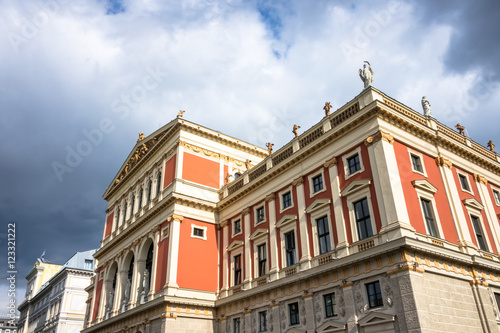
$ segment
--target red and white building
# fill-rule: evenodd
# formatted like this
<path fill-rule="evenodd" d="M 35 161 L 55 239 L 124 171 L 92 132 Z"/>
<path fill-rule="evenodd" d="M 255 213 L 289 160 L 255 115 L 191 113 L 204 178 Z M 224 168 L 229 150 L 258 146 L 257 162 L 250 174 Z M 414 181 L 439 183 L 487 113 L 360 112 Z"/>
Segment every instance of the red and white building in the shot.
<path fill-rule="evenodd" d="M 83 332 L 182 332 L 187 331 L 232 333 L 247 332 L 498 332 L 500 291 L 500 155 L 447 127 L 431 117 L 426 117 L 370 86 L 331 115 L 318 111 L 318 123 L 273 153 L 178 117 L 147 137 L 141 137 L 103 196 L 108 203 L 102 243 L 95 256 L 99 263 L 93 283 L 89 288 L 87 323 Z"/>

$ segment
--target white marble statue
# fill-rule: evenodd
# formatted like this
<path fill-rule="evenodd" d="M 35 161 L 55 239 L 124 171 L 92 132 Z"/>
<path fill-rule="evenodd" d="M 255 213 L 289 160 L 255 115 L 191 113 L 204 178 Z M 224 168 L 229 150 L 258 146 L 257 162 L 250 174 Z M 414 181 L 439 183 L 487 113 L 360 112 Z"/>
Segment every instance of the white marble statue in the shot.
<path fill-rule="evenodd" d="M 363 69 L 359 69 L 359 75 L 364 84 L 364 88 L 368 88 L 367 87 L 372 85 L 373 79 L 373 71 L 369 62 L 367 61 L 363 61 L 366 63 L 363 65 Z"/>
<path fill-rule="evenodd" d="M 127 279 L 126 285 L 125 288 L 125 300 L 128 301 L 130 297 L 131 283 L 130 279 Z"/>
<path fill-rule="evenodd" d="M 426 98 L 427 97 L 423 96 L 421 101 L 424 113 L 424 116 L 431 116 L 431 106 L 429 102 Z"/>
<path fill-rule="evenodd" d="M 144 272 L 143 281 L 143 292 L 147 294 L 149 291 L 150 284 L 149 277 L 150 277 L 150 273 L 148 269 L 147 268 Z"/>

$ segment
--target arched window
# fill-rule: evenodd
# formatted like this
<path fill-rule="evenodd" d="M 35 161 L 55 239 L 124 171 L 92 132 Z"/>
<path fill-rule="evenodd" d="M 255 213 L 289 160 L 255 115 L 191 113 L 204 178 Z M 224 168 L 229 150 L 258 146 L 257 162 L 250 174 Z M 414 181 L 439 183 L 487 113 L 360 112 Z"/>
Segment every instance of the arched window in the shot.
<path fill-rule="evenodd" d="M 127 275 L 127 279 L 125 283 L 124 294 L 124 309 L 126 310 L 128 307 L 128 303 L 130 299 L 131 292 L 131 288 L 133 276 L 134 266 L 134 256 L 131 257 Z"/>
<path fill-rule="evenodd" d="M 160 193 L 161 189 L 161 180 L 162 176 L 161 171 L 159 171 L 157 177 L 157 182 L 156 195 L 157 197 Z"/>
<path fill-rule="evenodd" d="M 141 188 L 139 192 L 139 203 L 138 210 L 139 212 L 142 207 L 143 190 L 142 188 Z"/>
<path fill-rule="evenodd" d="M 135 195 L 133 193 L 131 201 L 131 217 L 134 213 L 135 199 Z"/>
<path fill-rule="evenodd" d="M 151 244 L 149 248 L 146 260 L 145 269 L 149 272 L 148 277 L 149 275 L 149 280 L 147 285 L 150 286 L 152 269 L 153 253 L 153 244 Z M 146 293 L 150 291 L 148 290 L 147 290 Z"/>
<path fill-rule="evenodd" d="M 152 183 L 150 180 L 148 183 L 147 189 L 147 193 L 146 204 L 150 202 L 151 198 Z"/>

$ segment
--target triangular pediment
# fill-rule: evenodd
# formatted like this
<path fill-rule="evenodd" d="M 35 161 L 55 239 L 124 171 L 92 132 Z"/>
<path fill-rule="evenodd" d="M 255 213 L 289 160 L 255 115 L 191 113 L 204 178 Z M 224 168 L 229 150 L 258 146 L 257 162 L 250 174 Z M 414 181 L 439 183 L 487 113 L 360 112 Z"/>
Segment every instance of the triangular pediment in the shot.
<path fill-rule="evenodd" d="M 371 184 L 371 180 L 369 179 L 361 179 L 359 180 L 355 180 L 350 182 L 341 192 L 341 196 L 345 197 L 350 195 L 369 186 Z"/>
<path fill-rule="evenodd" d="M 296 328 L 291 328 L 288 330 L 284 332 L 287 333 L 304 333 L 307 331 Z"/>
<path fill-rule="evenodd" d="M 276 222 L 275 226 L 278 228 L 282 227 L 292 222 L 295 222 L 297 219 L 297 215 L 284 215 L 280 220 Z"/>
<path fill-rule="evenodd" d="M 317 210 L 329 205 L 331 201 L 330 199 L 316 199 L 313 203 L 306 208 L 306 213 L 311 213 Z"/>
<path fill-rule="evenodd" d="M 345 331 L 346 327 L 346 325 L 347 324 L 334 321 L 327 321 L 316 329 L 316 333 L 321 333 L 340 332 Z"/>
<path fill-rule="evenodd" d="M 243 246 L 244 242 L 240 240 L 236 240 L 234 241 L 227 247 L 227 251 L 231 251 L 236 249 L 242 246 Z"/>
<path fill-rule="evenodd" d="M 469 199 L 465 199 L 462 201 L 464 205 L 470 208 L 475 209 L 480 211 L 484 209 L 484 207 L 477 199 L 473 198 L 467 198 Z"/>
<path fill-rule="evenodd" d="M 438 189 L 427 180 L 425 179 L 418 179 L 420 180 L 415 180 L 411 182 L 414 187 L 423 191 L 425 191 L 429 193 L 434 194 L 436 193 Z"/>
<path fill-rule="evenodd" d="M 268 229 L 261 228 L 257 228 L 250 236 L 250 240 L 254 240 L 260 237 L 267 235 L 269 231 L 268 230 Z"/>
<path fill-rule="evenodd" d="M 371 312 L 359 320 L 358 319 L 358 323 L 361 327 L 375 325 L 389 322 L 393 322 L 395 321 L 395 317 L 396 316 L 383 313 L 375 312 Z"/>

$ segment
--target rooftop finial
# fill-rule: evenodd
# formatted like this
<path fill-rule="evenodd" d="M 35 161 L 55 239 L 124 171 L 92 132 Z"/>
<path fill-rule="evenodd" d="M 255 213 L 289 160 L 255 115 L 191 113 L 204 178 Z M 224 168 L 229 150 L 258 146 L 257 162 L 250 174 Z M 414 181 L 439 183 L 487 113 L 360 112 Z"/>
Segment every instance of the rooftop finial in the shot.
<path fill-rule="evenodd" d="M 359 75 L 364 84 L 364 88 L 366 89 L 368 87 L 372 85 L 374 74 L 373 76 L 373 71 L 369 62 L 368 61 L 364 61 L 363 69 L 359 69 Z"/>

